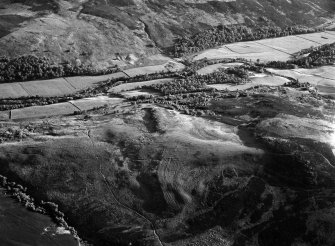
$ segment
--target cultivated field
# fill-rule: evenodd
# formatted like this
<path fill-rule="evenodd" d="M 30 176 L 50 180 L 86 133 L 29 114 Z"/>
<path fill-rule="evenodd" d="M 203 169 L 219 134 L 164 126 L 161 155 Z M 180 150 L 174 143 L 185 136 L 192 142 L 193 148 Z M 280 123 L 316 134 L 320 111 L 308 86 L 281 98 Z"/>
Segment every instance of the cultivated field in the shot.
<path fill-rule="evenodd" d="M 14 120 L 18 120 L 34 118 L 41 118 L 59 115 L 70 115 L 77 111 L 80 111 L 75 106 L 70 103 L 66 102 L 67 103 L 61 103 L 49 105 L 41 106 L 35 106 L 24 108 L 11 110 L 11 119 Z"/>
<path fill-rule="evenodd" d="M 111 98 L 104 96 L 98 96 L 100 97 L 87 98 L 76 100 L 70 101 L 71 103 L 82 111 L 89 110 L 96 108 L 102 107 L 106 105 L 108 105 L 108 106 L 120 104 L 122 101 L 123 103 L 123 99 L 119 98 Z"/>
<path fill-rule="evenodd" d="M 24 89 L 32 96 L 60 96 L 74 93 L 76 90 L 63 78 L 56 78 L 58 79 L 44 80 L 39 80 L 35 81 L 23 82 L 21 84 Z"/>
<path fill-rule="evenodd" d="M 318 43 L 311 41 L 305 39 L 297 36 L 289 36 L 285 37 L 282 37 L 270 39 L 266 39 L 257 41 L 254 41 L 262 45 L 281 51 L 285 53 L 292 54 L 302 49 L 312 47 L 310 46 L 315 46 L 319 45 Z M 335 40 L 334 38 L 333 43 Z"/>
<path fill-rule="evenodd" d="M 117 73 L 105 75 L 97 76 L 83 76 L 69 77 L 65 78 L 66 81 L 76 89 L 78 90 L 85 89 L 89 87 L 93 86 L 102 81 L 105 81 L 109 79 L 113 79 L 124 78 L 128 77 L 125 73 L 121 72 L 117 72 Z"/>
<path fill-rule="evenodd" d="M 334 35 L 331 34 L 326 32 L 321 32 L 323 33 L 312 33 L 305 35 L 298 35 L 296 36 L 302 38 L 318 43 L 320 45 L 327 44 L 331 42 L 334 42 Z"/>
<path fill-rule="evenodd" d="M 327 31 L 328 32 L 315 33 L 283 37 L 253 41 L 233 43 L 222 46 L 218 48 L 209 49 L 198 54 L 193 57 L 193 60 L 199 60 L 205 58 L 211 59 L 234 58 L 241 58 L 250 59 L 254 61 L 258 59 L 262 61 L 286 61 L 290 59 L 291 55 L 303 49 L 313 46 L 318 46 L 321 44 L 331 43 L 335 42 L 335 32 Z"/>
<path fill-rule="evenodd" d="M 29 96 L 28 92 L 22 87 L 21 83 L 11 83 L 7 84 L 0 84 L 0 99 L 9 98 L 14 98 L 25 97 Z"/>

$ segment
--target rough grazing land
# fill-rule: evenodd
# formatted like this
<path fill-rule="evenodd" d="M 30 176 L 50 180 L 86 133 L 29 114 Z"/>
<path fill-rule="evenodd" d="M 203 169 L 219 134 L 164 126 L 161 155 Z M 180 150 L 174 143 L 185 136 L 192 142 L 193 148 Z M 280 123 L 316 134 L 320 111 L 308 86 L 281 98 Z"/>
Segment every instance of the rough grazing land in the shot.
<path fill-rule="evenodd" d="M 334 133 L 335 125 L 325 117 L 326 112 L 331 112 L 330 103 L 305 96 L 305 101 L 301 101 L 302 93 L 286 90 L 282 93 L 276 91 L 256 93 L 249 97 L 225 98 L 209 101 L 207 108 L 216 111 L 216 117 L 196 117 L 148 104 L 136 105 L 118 103 L 118 113 L 113 107 L 94 111 L 85 115 L 47 118 L 20 122 L 17 127 L 28 127 L 27 137 L 18 143 L 0 145 L 0 172 L 30 187 L 29 191 L 38 199 L 50 200 L 57 203 L 71 225 L 75 226 L 81 236 L 97 245 L 152 245 L 183 246 L 209 242 L 213 245 L 234 244 L 261 246 L 276 245 L 278 240 L 288 245 L 294 243 L 297 237 L 302 242 L 317 242 L 321 240 L 327 246 L 333 243 L 333 231 L 321 226 L 333 221 L 332 204 L 326 202 L 333 197 L 332 192 L 335 182 L 334 156 L 332 152 L 335 148 Z M 316 103 L 325 106 L 322 112 L 310 106 Z"/>

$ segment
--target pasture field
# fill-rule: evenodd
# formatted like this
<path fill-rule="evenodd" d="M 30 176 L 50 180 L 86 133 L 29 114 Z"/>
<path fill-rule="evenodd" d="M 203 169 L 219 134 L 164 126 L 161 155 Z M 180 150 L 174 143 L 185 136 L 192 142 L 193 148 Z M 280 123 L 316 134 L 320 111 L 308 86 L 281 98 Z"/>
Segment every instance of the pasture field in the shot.
<path fill-rule="evenodd" d="M 242 63 L 217 63 L 219 64 L 215 64 L 207 66 L 202 68 L 197 71 L 197 74 L 202 75 L 206 75 L 214 72 L 221 68 L 227 68 L 231 67 L 240 66 L 244 64 Z"/>
<path fill-rule="evenodd" d="M 236 53 L 231 51 L 223 46 L 223 47 L 216 49 L 209 49 L 202 52 L 194 57 L 193 60 L 197 61 L 205 58 L 212 59 L 220 59 L 230 57 L 232 57 L 237 54 Z"/>
<path fill-rule="evenodd" d="M 125 83 L 111 88 L 108 92 L 111 93 L 119 93 L 123 91 L 128 91 L 143 87 L 144 86 L 148 86 L 156 84 L 166 83 L 171 81 L 174 79 L 170 78 L 166 78 L 164 79 L 160 79 L 148 81 L 139 82 L 129 83 Z"/>
<path fill-rule="evenodd" d="M 198 55 L 194 57 L 194 61 L 200 60 L 206 58 L 210 60 L 228 58 L 243 58 L 254 61 L 260 60 L 264 62 L 276 60 L 277 61 L 286 61 L 290 59 L 291 55 L 280 51 L 274 50 L 270 50 L 266 52 L 256 53 L 245 53 L 241 54 L 230 51 L 228 52 L 222 52 L 222 48 L 220 48 L 220 50 L 216 49 L 212 49 L 205 51 Z"/>
<path fill-rule="evenodd" d="M 8 120 L 9 118 L 10 111 L 0 111 L 0 120 Z"/>
<path fill-rule="evenodd" d="M 264 62 L 269 61 L 286 61 L 290 59 L 291 55 L 303 49 L 309 48 L 312 46 L 318 46 L 324 43 L 331 43 L 335 42 L 335 31 L 327 31 L 325 32 L 290 36 L 254 41 L 240 42 L 224 45 L 218 48 L 214 48 L 203 51 L 193 57 L 193 60 L 199 60 L 205 58 L 212 59 L 235 58 L 243 58 L 255 61 L 259 59 Z"/>
<path fill-rule="evenodd" d="M 60 115 L 70 115 L 79 110 L 74 106 L 70 103 L 66 102 L 67 103 L 61 103 L 49 105 L 41 106 L 35 106 L 18 109 L 11 110 L 11 119 L 13 120 L 17 120 L 35 118 L 40 118 L 53 116 Z"/>
<path fill-rule="evenodd" d="M 169 72 L 179 71 L 183 69 L 184 67 L 184 65 L 176 62 L 167 62 L 167 63 L 159 65 L 149 66 L 132 68 L 130 69 L 124 70 L 122 71 L 130 77 L 133 77 L 141 75 L 157 73 L 162 72 Z"/>
<path fill-rule="evenodd" d="M 218 84 L 208 85 L 208 87 L 214 88 L 220 90 L 226 90 L 226 89 L 230 91 L 243 90 L 249 89 L 258 86 L 263 86 L 261 85 L 270 86 L 280 86 L 289 81 L 288 79 L 278 76 L 256 76 L 251 78 L 251 82 L 244 84 L 237 85 L 229 84 Z"/>
<path fill-rule="evenodd" d="M 14 98 L 25 97 L 29 96 L 28 92 L 21 86 L 21 83 L 3 83 L 5 84 L 0 84 L 0 99 L 10 98 Z"/>
<path fill-rule="evenodd" d="M 124 78 L 128 77 L 125 73 L 121 72 L 117 72 L 117 73 L 105 75 L 97 76 L 82 76 L 70 77 L 66 77 L 65 80 L 76 89 L 81 90 L 81 89 L 85 89 L 89 87 L 93 86 L 98 83 L 102 81 L 105 81 L 109 79 L 113 79 Z"/>
<path fill-rule="evenodd" d="M 29 92 L 30 95 L 35 96 L 58 96 L 70 94 L 75 92 L 75 89 L 63 78 L 56 78 L 58 79 L 45 80 L 41 80 L 25 82 L 21 83 L 21 84 L 25 90 Z"/>
<path fill-rule="evenodd" d="M 301 49 L 308 48 L 312 46 L 317 46 L 318 44 L 312 41 L 307 40 L 296 36 L 285 36 L 287 37 L 282 37 L 270 39 L 267 39 L 256 41 L 258 43 L 272 48 L 286 53 L 291 54 L 295 53 L 301 50 Z"/>
<path fill-rule="evenodd" d="M 273 49 L 269 47 L 259 44 L 253 41 L 248 41 L 250 42 L 241 42 L 225 45 L 225 47 L 234 52 L 240 54 L 259 53 L 271 52 Z"/>
<path fill-rule="evenodd" d="M 299 35 L 296 36 L 302 38 L 318 43 L 320 45 L 332 43 L 334 42 L 334 35 L 330 34 L 326 32 L 321 32 L 323 33 L 314 33 Z"/>
<path fill-rule="evenodd" d="M 124 101 L 120 98 L 110 98 L 105 96 L 101 96 L 99 97 L 87 98 L 76 100 L 70 101 L 70 102 L 82 111 L 88 110 L 92 110 L 93 108 L 97 108 L 102 107 L 106 105 L 116 105 Z"/>

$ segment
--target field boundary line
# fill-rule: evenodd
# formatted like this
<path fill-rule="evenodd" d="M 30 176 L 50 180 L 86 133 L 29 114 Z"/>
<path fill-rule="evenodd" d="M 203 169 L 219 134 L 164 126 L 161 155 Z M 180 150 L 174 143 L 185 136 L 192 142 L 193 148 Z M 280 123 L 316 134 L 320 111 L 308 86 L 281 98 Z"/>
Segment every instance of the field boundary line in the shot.
<path fill-rule="evenodd" d="M 284 51 L 271 46 L 261 43 L 257 41 L 253 41 L 256 43 L 264 46 L 272 49 L 286 54 L 291 55 L 293 54 Z"/>
<path fill-rule="evenodd" d="M 66 83 L 70 85 L 70 87 L 72 87 L 75 91 L 79 91 L 78 90 L 74 85 L 73 86 L 69 80 L 67 80 L 67 77 L 63 77 L 63 80 L 64 78 L 65 82 L 68 82 Z"/>
<path fill-rule="evenodd" d="M 316 43 L 319 45 L 321 45 L 323 44 L 316 41 L 310 39 L 300 36 L 296 36 L 296 37 L 309 41 Z"/>
<path fill-rule="evenodd" d="M 70 101 L 67 102 L 69 103 L 76 108 L 81 112 L 84 111 L 82 110 L 72 102 Z"/>
<path fill-rule="evenodd" d="M 237 52 L 232 50 L 231 48 L 227 47 L 227 45 L 224 45 L 225 48 L 232 52 L 236 54 L 242 54 L 244 53 Z"/>
<path fill-rule="evenodd" d="M 124 71 L 120 71 L 127 76 L 128 78 L 132 78 Z"/>
<path fill-rule="evenodd" d="M 29 91 L 29 90 L 24 87 L 22 83 L 23 82 L 18 82 L 18 83 L 21 87 L 29 96 L 33 96 Z M 27 82 L 29 82 L 28 80 Z"/>

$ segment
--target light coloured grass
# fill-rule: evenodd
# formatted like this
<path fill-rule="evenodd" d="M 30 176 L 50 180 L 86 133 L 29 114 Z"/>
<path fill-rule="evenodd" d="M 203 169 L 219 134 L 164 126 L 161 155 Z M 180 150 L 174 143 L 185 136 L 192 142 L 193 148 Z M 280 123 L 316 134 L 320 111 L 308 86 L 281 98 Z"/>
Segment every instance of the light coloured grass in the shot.
<path fill-rule="evenodd" d="M 242 54 L 257 53 L 262 53 L 269 52 L 273 51 L 273 49 L 263 45 L 257 43 L 253 41 L 248 41 L 250 42 L 241 42 L 225 45 L 225 47 L 231 50 L 236 53 Z"/>
<path fill-rule="evenodd" d="M 63 78 L 56 78 L 58 79 L 44 80 L 39 80 L 35 81 L 23 82 L 21 83 L 25 90 L 29 92 L 30 95 L 35 96 L 46 96 L 44 97 L 53 96 L 60 96 L 70 94 L 75 92 L 76 90 Z"/>
<path fill-rule="evenodd" d="M 29 96 L 28 92 L 22 87 L 20 83 L 3 83 L 5 84 L 0 84 L 0 99 L 10 98 L 14 98 L 25 97 Z"/>
<path fill-rule="evenodd" d="M 104 96 L 98 96 L 100 97 L 86 98 L 77 100 L 69 101 L 78 108 L 83 111 L 88 110 L 93 110 L 91 109 L 102 107 L 106 105 L 108 106 L 120 104 L 122 101 L 123 103 L 123 99 L 119 98 L 112 98 Z"/>
<path fill-rule="evenodd" d="M 193 60 L 199 60 L 204 58 L 211 59 L 236 58 L 243 58 L 248 59 L 255 61 L 258 59 L 264 62 L 269 61 L 286 61 L 290 59 L 292 54 L 297 52 L 303 49 L 309 48 L 312 46 L 318 46 L 322 42 L 326 43 L 330 43 L 335 42 L 335 32 L 329 31 L 315 34 L 309 34 L 293 36 L 289 36 L 276 38 L 259 40 L 255 41 L 239 42 L 222 46 L 219 48 L 215 48 L 206 50 L 194 56 Z M 309 36 L 311 40 L 307 40 Z M 324 37 L 328 39 L 322 38 Z"/>
<path fill-rule="evenodd" d="M 321 32 L 323 33 L 314 33 L 299 35 L 296 36 L 299 37 L 310 40 L 314 42 L 316 42 L 321 45 L 326 44 L 332 43 L 335 42 L 335 36 L 326 32 Z"/>
<path fill-rule="evenodd" d="M 141 82 L 127 83 L 122 84 L 111 88 L 108 92 L 111 93 L 119 93 L 123 91 L 128 91 L 143 87 L 144 86 L 150 86 L 150 85 L 166 83 L 171 81 L 174 80 L 170 78 L 166 78 L 164 79 L 160 79 L 148 81 Z"/>
<path fill-rule="evenodd" d="M 131 98 L 136 96 L 140 96 L 144 95 L 142 96 L 153 95 L 158 95 L 158 93 L 148 91 L 140 90 L 131 90 L 133 91 L 128 91 L 120 93 L 125 97 L 127 98 Z"/>
<path fill-rule="evenodd" d="M 150 66 L 133 68 L 125 70 L 124 71 L 129 77 L 133 77 L 141 75 L 157 73 L 164 72 L 166 72 L 173 71 L 171 72 L 183 70 L 182 69 L 184 68 L 184 65 L 180 63 L 172 61 L 159 65 Z"/>
<path fill-rule="evenodd" d="M 315 42 L 311 41 L 295 36 L 285 36 L 287 37 L 282 37 L 270 39 L 266 39 L 257 41 L 257 43 L 261 44 L 286 53 L 291 54 L 295 53 L 301 50 L 302 49 L 308 48 L 312 46 L 316 46 L 319 45 Z"/>
<path fill-rule="evenodd" d="M 66 80 L 70 84 L 75 88 L 79 90 L 88 88 L 97 84 L 100 82 L 105 81 L 109 79 L 127 78 L 128 77 L 125 73 L 121 72 L 117 72 L 117 73 L 105 75 L 97 76 L 83 76 L 69 77 L 65 78 Z"/>
<path fill-rule="evenodd" d="M 194 57 L 194 61 L 200 60 L 206 58 L 210 60 L 218 59 L 231 58 L 243 58 L 249 60 L 255 61 L 259 60 L 264 62 L 276 60 L 277 61 L 286 61 L 290 59 L 291 55 L 290 55 L 286 53 L 274 50 L 271 50 L 266 52 L 258 53 L 248 53 L 240 54 L 229 51 L 230 52 L 224 52 L 220 51 L 217 49 L 211 49 L 206 51 L 205 51 L 198 55 Z"/>
<path fill-rule="evenodd" d="M 219 59 L 224 58 L 231 57 L 237 54 L 234 53 L 236 52 L 233 52 L 224 47 L 220 47 L 222 48 L 214 49 L 209 49 L 202 52 L 194 57 L 194 59 L 195 61 L 200 60 L 205 58 L 212 59 Z"/>
<path fill-rule="evenodd" d="M 0 111 L 0 120 L 8 120 L 9 118 L 9 116 L 10 112 L 8 111 Z"/>
<path fill-rule="evenodd" d="M 53 116 L 62 115 L 70 115 L 79 110 L 74 106 L 70 103 L 66 102 L 67 103 L 61 103 L 49 105 L 41 106 L 35 106 L 24 108 L 11 110 L 11 119 L 16 120 L 35 118 L 40 118 Z"/>
<path fill-rule="evenodd" d="M 244 84 L 237 85 L 229 84 L 218 84 L 208 85 L 208 87 L 214 88 L 220 90 L 226 90 L 226 89 L 230 91 L 243 90 L 249 89 L 258 86 L 280 86 L 284 84 L 289 81 L 288 79 L 278 76 L 266 76 L 262 77 L 258 76 L 254 76 L 256 77 L 251 78 L 251 82 Z"/>

